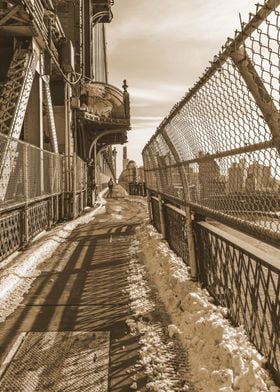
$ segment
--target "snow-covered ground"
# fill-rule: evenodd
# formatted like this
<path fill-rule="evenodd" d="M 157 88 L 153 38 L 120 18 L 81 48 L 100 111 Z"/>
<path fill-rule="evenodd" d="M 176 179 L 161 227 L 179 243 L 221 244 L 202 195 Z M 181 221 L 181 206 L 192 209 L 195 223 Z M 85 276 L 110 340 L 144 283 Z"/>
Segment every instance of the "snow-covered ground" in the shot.
<path fill-rule="evenodd" d="M 70 234 L 78 225 L 87 223 L 98 214 L 105 212 L 105 206 L 106 202 L 103 197 L 107 190 L 107 188 L 98 195 L 97 208 L 86 214 L 72 221 L 59 226 L 47 233 L 40 234 L 36 239 L 35 243 L 28 249 L 22 252 L 17 252 L 3 262 L 1 262 L 0 271 L 0 322 L 3 322 L 17 307 L 23 299 L 24 294 L 28 292 L 33 281 L 40 273 L 39 267 L 57 248 Z"/>
<path fill-rule="evenodd" d="M 233 391 L 248 392 L 275 392 L 279 391 L 263 367 L 264 359 L 250 343 L 243 328 L 233 328 L 225 317 L 226 309 L 215 306 L 209 294 L 190 279 L 188 268 L 170 249 L 153 227 L 145 223 L 137 230 L 136 237 L 129 250 L 130 260 L 128 269 L 127 288 L 134 317 L 126 321 L 132 333 L 140 333 L 140 359 L 139 368 L 145 366 L 149 381 L 149 390 L 163 392 L 188 391 L 188 380 L 184 385 L 181 381 L 182 374 L 178 374 L 172 364 L 175 355 L 172 340 L 174 336 L 180 339 L 186 351 L 192 373 L 192 383 L 199 392 L 229 392 Z M 101 194 L 98 208 L 79 218 L 58 227 L 35 241 L 31 248 L 12 257 L 1 263 L 0 274 L 0 321 L 4 321 L 22 301 L 24 294 L 28 292 L 32 283 L 40 273 L 40 266 L 78 225 L 89 222 L 96 215 L 105 211 L 105 202 Z M 168 327 L 170 340 L 166 343 L 165 333 L 160 324 L 149 320 L 149 315 L 155 308 L 156 304 L 151 300 L 149 283 L 145 277 L 147 273 L 157 287 L 162 300 L 172 319 L 172 323 Z M 122 209 L 116 202 L 112 217 L 115 221 L 122 218 Z M 132 380 L 131 389 L 138 390 L 137 377 Z M 145 266 L 141 265 L 140 259 L 144 260 Z"/>
<path fill-rule="evenodd" d="M 198 391 L 213 392 L 229 392 L 233 391 L 248 392 L 275 392 L 279 391 L 263 367 L 264 359 L 250 343 L 243 328 L 233 328 L 225 317 L 226 309 L 215 305 L 206 290 L 200 288 L 198 284 L 191 282 L 188 269 L 181 259 L 170 250 L 166 242 L 161 240 L 161 237 L 151 225 L 143 224 L 137 232 L 138 245 L 144 255 L 144 259 L 149 273 L 158 288 L 161 297 L 171 317 L 173 324 L 168 327 L 170 335 L 177 334 L 187 351 L 192 373 L 192 380 Z"/>
<path fill-rule="evenodd" d="M 126 320 L 132 334 L 140 334 L 140 346 L 139 355 L 140 359 L 135 367 L 136 375 L 138 367 L 144 368 L 147 376 L 148 382 L 145 390 L 159 392 L 179 392 L 188 391 L 188 386 L 183 377 L 182 372 L 178 371 L 177 366 L 173 366 L 176 361 L 176 351 L 173 340 L 170 337 L 167 342 L 166 334 L 164 327 L 160 321 L 154 321 L 151 316 L 156 307 L 156 302 L 151 296 L 151 289 L 147 280 L 147 270 L 141 263 L 141 248 L 139 240 L 134 240 L 131 245 L 129 251 L 131 257 L 127 272 L 127 288 L 124 290 L 128 293 L 130 300 L 130 307 L 132 311 L 132 317 Z M 137 377 L 135 375 L 131 387 L 132 390 L 138 390 Z"/>

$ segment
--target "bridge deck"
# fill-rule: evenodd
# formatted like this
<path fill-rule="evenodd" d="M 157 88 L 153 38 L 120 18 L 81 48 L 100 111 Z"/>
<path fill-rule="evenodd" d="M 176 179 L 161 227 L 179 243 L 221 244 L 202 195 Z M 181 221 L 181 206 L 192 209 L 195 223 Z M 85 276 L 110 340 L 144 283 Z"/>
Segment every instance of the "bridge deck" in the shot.
<path fill-rule="evenodd" d="M 122 198 L 114 198 L 107 202 L 106 213 L 99 215 L 89 223 L 79 226 L 58 249 L 41 267 L 41 274 L 34 282 L 30 291 L 16 311 L 0 326 L 0 338 L 2 343 L 1 362 L 8 355 L 20 333 L 43 332 L 42 339 L 46 332 L 63 332 L 67 331 L 90 332 L 110 334 L 109 360 L 100 368 L 103 372 L 107 362 L 109 391 L 128 391 L 132 390 L 145 391 L 147 384 L 151 379 L 147 378 L 147 369 L 140 363 L 139 350 L 141 345 L 139 340 L 144 333 L 136 331 L 132 334 L 127 322 L 128 319 L 136 321 L 142 318 L 133 311 L 132 298 L 127 289 L 128 279 L 131 275 L 129 264 L 132 258 L 130 249 L 135 239 L 135 229 L 146 217 L 146 209 L 138 203 L 132 203 Z M 168 342 L 167 326 L 170 322 L 154 288 L 149 282 L 151 300 L 156 305 L 144 315 L 147 324 L 153 324 L 162 331 L 161 340 Z M 182 391 L 186 372 L 183 352 L 179 343 L 175 341 L 175 355 L 170 364 L 170 379 L 174 378 L 178 370 L 181 375 L 174 381 L 172 391 Z M 36 380 L 27 391 L 55 391 L 59 390 L 55 382 L 48 384 L 45 377 L 49 369 L 42 369 L 36 375 Z M 24 378 L 26 383 L 26 371 L 34 374 L 34 369 L 27 360 Z M 134 260 L 141 267 L 141 252 Z M 63 347 L 58 343 L 53 349 L 59 352 Z M 68 374 L 62 363 L 60 374 Z M 100 391 L 107 390 L 106 383 L 99 386 Z M 45 367 L 54 367 L 46 358 Z M 66 334 L 57 341 L 68 339 Z M 64 386 L 65 391 L 76 390 Z M 19 349 L 16 355 L 23 357 Z M 60 360 L 66 363 L 66 359 L 62 356 Z M 35 341 L 31 336 L 27 342 Z M 51 358 L 59 358 L 56 354 Z M 80 376 L 84 377 L 82 370 Z"/>

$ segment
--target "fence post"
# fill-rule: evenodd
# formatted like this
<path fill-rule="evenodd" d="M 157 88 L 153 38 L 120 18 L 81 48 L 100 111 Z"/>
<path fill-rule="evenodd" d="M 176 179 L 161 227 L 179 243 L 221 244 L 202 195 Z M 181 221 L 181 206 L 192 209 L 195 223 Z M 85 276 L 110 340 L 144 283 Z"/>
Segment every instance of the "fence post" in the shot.
<path fill-rule="evenodd" d="M 160 220 L 161 230 L 162 238 L 165 239 L 166 237 L 165 223 L 163 207 L 164 202 L 161 195 L 158 196 L 159 208 Z"/>
<path fill-rule="evenodd" d="M 59 213 L 59 194 L 60 190 L 61 174 L 61 170 L 60 159 L 58 155 L 56 155 L 55 158 L 55 162 L 56 162 L 55 166 L 56 170 L 56 222 L 58 222 L 60 218 Z"/>
<path fill-rule="evenodd" d="M 195 246 L 193 232 L 192 218 L 191 211 L 190 207 L 185 207 L 186 228 L 187 240 L 189 256 L 189 262 L 191 270 L 191 279 L 195 281 L 197 280 L 197 264 L 196 259 Z"/>
<path fill-rule="evenodd" d="M 29 179 L 28 172 L 28 146 L 27 144 L 23 144 L 23 178 L 24 196 L 25 202 L 23 216 L 23 245 L 25 246 L 28 244 L 29 240 L 29 221 L 28 216 L 29 212 L 28 210 L 29 192 L 29 188 L 28 177 Z"/>
<path fill-rule="evenodd" d="M 88 204 L 88 175 L 87 165 L 85 162 L 83 166 L 84 168 L 84 174 L 85 182 L 84 186 L 85 184 L 84 197 L 84 206 L 85 208 Z"/>
<path fill-rule="evenodd" d="M 60 188 L 61 193 L 61 219 L 64 220 L 65 218 L 65 183 L 66 179 L 65 172 L 65 156 L 63 155 L 60 160 L 62 177 L 61 178 L 61 185 L 60 183 L 61 189 Z"/>
<path fill-rule="evenodd" d="M 50 201 L 49 222 L 49 228 L 53 225 L 54 221 L 54 196 L 53 198 L 54 190 L 54 182 L 55 178 L 54 173 L 54 158 L 53 154 L 50 154 L 50 173 L 51 179 L 50 177 L 51 185 L 51 197 Z"/>
<path fill-rule="evenodd" d="M 72 215 L 73 219 L 75 219 L 77 215 L 77 202 L 76 198 L 77 188 L 77 178 L 76 161 L 76 154 L 77 153 L 73 152 L 72 173 L 73 175 L 73 208 Z"/>
<path fill-rule="evenodd" d="M 148 207 L 149 223 L 152 224 L 153 222 L 153 217 L 151 205 L 151 194 L 149 190 L 147 190 L 147 201 Z"/>
<path fill-rule="evenodd" d="M 82 161 L 79 161 L 80 169 L 80 180 L 79 178 L 81 195 L 80 206 L 80 213 L 82 213 L 84 208 L 84 192 L 85 180 L 84 165 Z"/>

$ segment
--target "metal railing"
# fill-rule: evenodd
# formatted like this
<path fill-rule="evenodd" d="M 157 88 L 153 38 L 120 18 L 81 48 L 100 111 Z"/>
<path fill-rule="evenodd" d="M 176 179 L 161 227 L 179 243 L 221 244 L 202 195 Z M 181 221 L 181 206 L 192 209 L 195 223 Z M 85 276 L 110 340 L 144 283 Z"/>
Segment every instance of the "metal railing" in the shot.
<path fill-rule="evenodd" d="M 280 332 L 279 327 L 280 319 L 279 308 L 280 286 L 280 268 L 279 264 L 280 250 L 272 246 L 253 239 L 246 234 L 231 228 L 217 221 L 209 220 L 206 216 L 198 215 L 193 211 L 195 217 L 192 226 L 196 264 L 195 271 L 192 271 L 190 242 L 187 234 L 188 222 L 183 206 L 179 207 L 174 205 L 171 201 L 160 196 L 152 195 L 149 199 L 149 208 L 151 221 L 169 245 L 191 268 L 192 275 L 196 277 L 208 291 L 218 304 L 228 309 L 228 316 L 234 325 L 243 325 L 248 334 L 249 338 L 256 347 L 266 357 L 266 364 L 276 381 L 280 386 Z"/>
<path fill-rule="evenodd" d="M 130 183 L 126 183 L 125 189 L 128 190 L 129 195 L 140 196 L 146 196 L 146 187 L 145 182 L 128 182 Z"/>
<path fill-rule="evenodd" d="M 244 326 L 249 338 L 256 347 L 267 359 L 267 366 L 280 386 L 280 315 L 278 310 L 279 306 L 280 286 L 280 276 L 279 259 L 280 253 L 273 255 L 273 252 L 262 251 L 241 239 L 227 232 L 227 226 L 218 227 L 206 222 L 195 223 L 195 231 L 197 239 L 197 250 L 200 273 L 200 279 L 202 283 L 217 302 L 228 309 L 228 315 L 234 324 Z"/>
<path fill-rule="evenodd" d="M 2 162 L 0 176 L 0 261 L 16 250 L 27 245 L 30 240 L 41 231 L 49 228 L 61 220 L 73 218 L 80 214 L 87 205 L 87 164 L 76 156 L 67 157 L 44 150 L 22 141 L 0 134 L 0 161 Z M 1 159 L 3 155 L 5 159 Z"/>
<path fill-rule="evenodd" d="M 256 15 L 250 14 L 250 21 L 242 26 L 242 31 L 236 31 L 234 39 L 229 39 L 194 87 L 174 107 L 158 128 L 143 150 L 144 166 L 150 216 L 151 221 L 171 247 L 191 268 L 192 277 L 198 279 L 220 305 L 225 306 L 233 323 L 244 325 L 250 339 L 261 353 L 265 355 L 266 363 L 280 386 L 279 308 L 280 282 L 279 250 L 280 236 L 280 96 L 279 64 L 280 44 L 279 28 L 280 18 L 279 8 L 280 0 L 267 0 L 263 6 L 257 5 Z M 258 251 L 261 245 L 266 251 Z M 252 242 L 259 243 L 251 247 Z M 246 235 L 246 241 L 241 240 Z"/>

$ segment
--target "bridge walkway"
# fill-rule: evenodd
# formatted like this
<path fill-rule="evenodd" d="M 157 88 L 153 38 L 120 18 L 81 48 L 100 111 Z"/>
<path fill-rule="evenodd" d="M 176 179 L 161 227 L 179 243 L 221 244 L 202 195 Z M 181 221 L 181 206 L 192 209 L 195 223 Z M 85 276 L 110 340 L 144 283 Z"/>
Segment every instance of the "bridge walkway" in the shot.
<path fill-rule="evenodd" d="M 89 223 L 78 226 L 60 246 L 54 254 L 42 264 L 40 274 L 36 279 L 21 305 L 0 326 L 0 338 L 2 343 L 1 360 L 8 357 L 8 365 L 2 376 L 2 391 L 23 390 L 19 385 L 29 385 L 27 391 L 107 391 L 144 391 L 153 390 L 150 384 L 160 377 L 152 373 L 153 367 L 144 363 L 143 352 L 149 349 L 147 345 L 151 336 L 143 344 L 143 338 L 155 328 L 159 333 L 163 346 L 170 346 L 170 339 L 168 335 L 168 325 L 170 321 L 151 282 L 147 282 L 148 277 L 142 277 L 145 283 L 133 275 L 136 268 L 138 274 L 144 269 L 140 249 L 132 255 L 135 244 L 135 229 L 148 217 L 145 206 L 116 196 L 121 196 L 117 186 L 112 199 L 107 199 L 106 212 L 97 216 Z M 173 338 L 172 359 L 168 365 L 170 386 L 166 388 L 166 380 L 163 380 L 161 391 L 183 391 L 187 372 L 186 361 L 179 342 Z M 137 297 L 137 283 L 142 290 L 144 284 L 149 287 L 146 292 L 153 306 L 145 309 L 145 314 L 135 308 L 135 302 L 145 302 L 145 298 Z M 92 359 L 83 365 L 84 358 Z M 134 327 L 140 322 L 142 328 Z"/>

